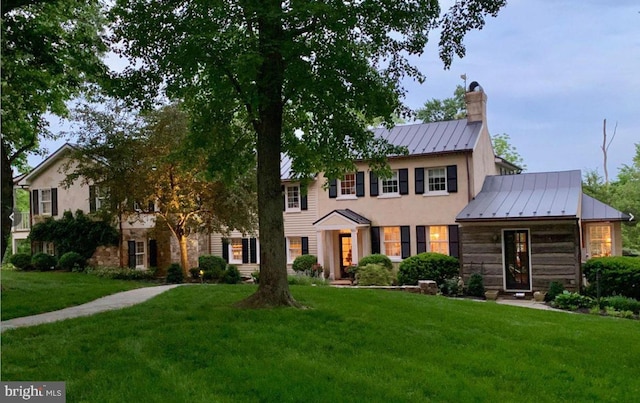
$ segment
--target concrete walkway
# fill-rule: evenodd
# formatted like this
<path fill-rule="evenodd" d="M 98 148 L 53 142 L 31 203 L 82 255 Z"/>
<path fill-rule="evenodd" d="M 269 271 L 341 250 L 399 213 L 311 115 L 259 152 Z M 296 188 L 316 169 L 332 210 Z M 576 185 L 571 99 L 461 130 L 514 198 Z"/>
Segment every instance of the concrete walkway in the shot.
<path fill-rule="evenodd" d="M 551 307 L 543 302 L 538 302 L 534 300 L 518 299 L 504 299 L 498 298 L 495 303 L 516 306 L 536 309 L 547 310 L 562 312 L 571 313 L 571 311 L 558 309 Z"/>
<path fill-rule="evenodd" d="M 31 316 L 16 318 L 0 322 L 0 332 L 19 327 L 31 326 L 84 316 L 88 316 L 100 312 L 119 309 L 131 306 L 148 300 L 166 291 L 179 286 L 177 283 L 170 285 L 166 285 L 140 288 L 109 295 L 84 304 L 46 313 Z"/>

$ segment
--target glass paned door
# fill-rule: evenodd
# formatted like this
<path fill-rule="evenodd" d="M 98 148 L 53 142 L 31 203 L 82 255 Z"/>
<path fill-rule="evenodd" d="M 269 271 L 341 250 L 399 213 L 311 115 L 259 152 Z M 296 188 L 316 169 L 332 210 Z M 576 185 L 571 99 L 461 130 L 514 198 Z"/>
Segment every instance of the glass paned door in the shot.
<path fill-rule="evenodd" d="M 531 290 L 530 283 L 530 269 L 529 240 L 529 230 L 505 230 L 503 234 L 503 242 L 505 286 L 507 290 Z"/>
<path fill-rule="evenodd" d="M 339 234 L 339 246 L 340 262 L 340 266 L 341 278 L 348 278 L 349 276 L 346 270 L 348 268 L 352 265 L 352 243 L 351 234 Z"/>

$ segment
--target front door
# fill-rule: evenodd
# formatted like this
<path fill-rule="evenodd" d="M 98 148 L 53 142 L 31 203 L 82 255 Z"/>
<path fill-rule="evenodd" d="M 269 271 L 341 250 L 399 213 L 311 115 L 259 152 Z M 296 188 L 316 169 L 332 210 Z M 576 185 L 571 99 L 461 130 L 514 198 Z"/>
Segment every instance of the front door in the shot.
<path fill-rule="evenodd" d="M 351 234 L 339 234 L 339 245 L 340 267 L 340 272 L 341 278 L 349 278 L 349 273 L 345 270 L 352 265 L 352 251 Z"/>
<path fill-rule="evenodd" d="M 530 254 L 529 253 L 530 247 L 529 230 L 505 230 L 503 234 L 503 242 L 505 286 L 506 290 L 516 290 L 531 291 L 530 281 L 531 282 Z"/>

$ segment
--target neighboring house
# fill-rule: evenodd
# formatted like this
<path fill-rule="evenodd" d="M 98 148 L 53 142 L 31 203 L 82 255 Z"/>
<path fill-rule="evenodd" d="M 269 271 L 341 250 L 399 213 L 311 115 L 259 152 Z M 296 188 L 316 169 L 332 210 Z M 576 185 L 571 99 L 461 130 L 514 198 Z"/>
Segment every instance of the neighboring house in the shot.
<path fill-rule="evenodd" d="M 14 212 L 13 242 L 12 249 L 14 254 L 20 242 L 25 242 L 32 226 L 48 217 L 60 219 L 65 211 L 75 212 L 80 209 L 85 213 L 95 213 L 103 207 L 104 199 L 96 186 L 84 184 L 82 180 L 78 180 L 68 187 L 62 185 L 66 177 L 64 167 L 69 161 L 69 154 L 77 149 L 76 145 L 66 143 L 53 153 L 27 174 L 14 178 L 14 187 L 17 191 L 30 191 L 30 212 Z M 160 231 L 151 231 L 155 226 L 154 216 L 148 206 L 134 206 L 134 210 L 122 223 L 124 245 L 123 246 L 127 264 L 131 267 L 142 268 L 165 266 L 171 262 L 171 249 L 178 249 L 170 246 L 170 239 Z M 118 249 L 114 248 L 100 248 L 94 257 L 99 264 L 117 266 L 119 262 Z M 32 242 L 31 248 L 33 253 L 41 252 L 56 254 L 53 243 Z M 14 217 L 21 217 L 17 221 Z"/>
<path fill-rule="evenodd" d="M 582 193 L 581 171 L 575 170 L 562 172 L 529 173 L 509 176 L 488 176 L 479 194 L 457 215 L 456 220 L 460 225 L 461 258 L 463 277 L 468 278 L 474 271 L 483 275 L 485 287 L 510 292 L 529 292 L 537 290 L 547 290 L 551 281 L 561 282 L 568 289 L 579 290 L 582 283 L 581 263 L 588 258 L 622 254 L 621 233 L 621 222 L 628 220 L 628 216 Z"/>

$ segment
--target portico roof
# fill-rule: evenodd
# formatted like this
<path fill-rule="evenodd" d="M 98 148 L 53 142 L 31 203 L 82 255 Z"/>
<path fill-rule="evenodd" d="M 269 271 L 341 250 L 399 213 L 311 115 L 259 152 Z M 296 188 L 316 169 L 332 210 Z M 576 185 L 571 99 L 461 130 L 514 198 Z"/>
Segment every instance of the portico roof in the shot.
<path fill-rule="evenodd" d="M 349 209 L 336 209 L 321 218 L 312 224 L 317 228 L 327 230 L 348 229 L 362 227 L 367 227 L 371 225 L 371 221 L 365 217 Z"/>

